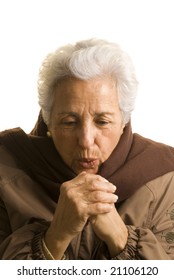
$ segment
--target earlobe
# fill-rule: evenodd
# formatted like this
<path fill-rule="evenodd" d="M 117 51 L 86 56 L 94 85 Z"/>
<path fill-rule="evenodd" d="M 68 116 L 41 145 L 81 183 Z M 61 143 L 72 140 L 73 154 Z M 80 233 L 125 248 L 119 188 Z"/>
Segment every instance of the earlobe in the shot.
<path fill-rule="evenodd" d="M 125 126 L 125 123 L 122 127 L 122 134 L 123 134 Z"/>
<path fill-rule="evenodd" d="M 124 132 L 125 125 L 123 125 L 121 129 L 121 136 Z"/>
<path fill-rule="evenodd" d="M 52 136 L 50 131 L 47 131 L 47 137 L 51 138 Z"/>

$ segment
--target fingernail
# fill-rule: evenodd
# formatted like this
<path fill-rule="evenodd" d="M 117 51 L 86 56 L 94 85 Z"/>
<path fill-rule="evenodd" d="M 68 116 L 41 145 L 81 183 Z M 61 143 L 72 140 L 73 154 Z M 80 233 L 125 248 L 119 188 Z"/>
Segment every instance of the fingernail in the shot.
<path fill-rule="evenodd" d="M 108 180 L 104 178 L 104 182 L 110 182 Z"/>

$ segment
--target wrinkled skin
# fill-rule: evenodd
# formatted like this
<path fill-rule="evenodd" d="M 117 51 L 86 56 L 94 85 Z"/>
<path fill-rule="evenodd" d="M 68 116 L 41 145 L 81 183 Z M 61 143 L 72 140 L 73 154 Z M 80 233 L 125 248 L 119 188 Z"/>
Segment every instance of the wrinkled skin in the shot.
<path fill-rule="evenodd" d="M 123 132 L 124 126 L 122 120 L 122 114 L 119 108 L 116 88 L 113 84 L 112 79 L 101 79 L 86 81 L 82 81 L 74 79 L 65 80 L 60 83 L 55 91 L 55 101 L 53 106 L 49 128 L 55 146 L 64 161 L 77 175 L 73 180 L 63 183 L 61 187 L 60 195 L 52 222 L 45 235 L 45 242 L 55 259 L 61 259 L 66 249 L 73 238 L 82 231 L 87 222 L 90 222 L 96 235 L 107 244 L 111 257 L 113 257 L 123 250 L 127 241 L 127 229 L 119 215 L 114 205 L 118 198 L 115 194 L 116 187 L 101 176 L 97 175 L 100 165 L 107 160 L 117 145 Z"/>

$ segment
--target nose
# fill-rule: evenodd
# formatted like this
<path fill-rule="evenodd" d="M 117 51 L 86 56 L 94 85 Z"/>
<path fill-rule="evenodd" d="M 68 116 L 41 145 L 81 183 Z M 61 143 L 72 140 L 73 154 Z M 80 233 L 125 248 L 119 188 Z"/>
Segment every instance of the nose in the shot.
<path fill-rule="evenodd" d="M 78 139 L 79 144 L 82 148 L 87 149 L 91 147 L 94 143 L 95 141 L 96 133 L 95 129 L 92 125 L 86 124 L 88 125 L 83 125 L 81 126 L 83 127 L 79 128 Z"/>

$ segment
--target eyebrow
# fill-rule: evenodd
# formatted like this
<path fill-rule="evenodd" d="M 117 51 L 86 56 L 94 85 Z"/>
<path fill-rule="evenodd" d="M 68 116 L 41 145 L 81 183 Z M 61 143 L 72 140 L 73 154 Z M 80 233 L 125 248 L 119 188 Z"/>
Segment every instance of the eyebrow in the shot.
<path fill-rule="evenodd" d="M 68 115 L 77 116 L 78 118 L 79 114 L 78 113 L 71 111 L 65 111 L 55 114 L 58 116 L 64 115 Z M 111 112 L 106 111 L 102 112 L 97 112 L 93 114 L 96 116 L 98 116 L 111 115 L 111 116 L 114 115 L 114 112 Z"/>

